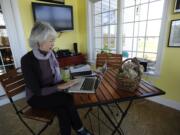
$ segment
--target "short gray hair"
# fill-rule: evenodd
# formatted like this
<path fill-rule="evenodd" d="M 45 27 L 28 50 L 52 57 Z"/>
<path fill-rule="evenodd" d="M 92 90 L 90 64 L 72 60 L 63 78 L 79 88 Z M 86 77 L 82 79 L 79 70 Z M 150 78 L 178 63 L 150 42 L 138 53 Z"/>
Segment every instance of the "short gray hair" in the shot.
<path fill-rule="evenodd" d="M 33 27 L 31 31 L 30 37 L 29 40 L 30 46 L 32 49 L 37 48 L 38 48 L 38 45 L 43 44 L 41 43 L 46 42 L 49 37 L 52 38 L 56 38 L 57 33 L 56 32 L 52 26 L 48 23 L 44 22 L 36 22 Z"/>

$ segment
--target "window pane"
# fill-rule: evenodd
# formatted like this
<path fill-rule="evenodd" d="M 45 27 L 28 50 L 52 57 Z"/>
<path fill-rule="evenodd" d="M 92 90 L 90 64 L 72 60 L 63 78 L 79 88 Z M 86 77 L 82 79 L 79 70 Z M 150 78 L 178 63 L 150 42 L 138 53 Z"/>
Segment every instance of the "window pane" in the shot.
<path fill-rule="evenodd" d="M 131 50 L 136 51 L 137 51 L 137 44 L 138 44 L 137 40 L 138 42 L 137 38 L 134 38 L 133 41 L 133 49 Z"/>
<path fill-rule="evenodd" d="M 14 65 L 7 65 L 9 66 L 5 66 L 6 70 L 7 73 L 10 69 L 11 70 L 15 68 Z"/>
<path fill-rule="evenodd" d="M 110 14 L 110 24 L 117 24 L 117 11 L 111 11 Z"/>
<path fill-rule="evenodd" d="M 123 22 L 130 22 L 134 21 L 134 7 L 130 7 L 132 8 L 125 8 L 124 11 Z"/>
<path fill-rule="evenodd" d="M 135 25 L 135 30 L 134 35 L 135 37 L 139 36 L 144 37 L 145 35 L 146 26 L 146 22 L 136 22 Z"/>
<path fill-rule="evenodd" d="M 147 30 L 147 36 L 159 36 L 161 23 L 161 20 L 156 20 L 154 21 L 148 21 Z"/>
<path fill-rule="evenodd" d="M 150 2 L 157 1 L 159 0 L 150 0 Z"/>
<path fill-rule="evenodd" d="M 143 52 L 144 50 L 144 38 L 138 38 L 137 45 L 137 51 L 139 52 Z"/>
<path fill-rule="evenodd" d="M 8 37 L 7 29 L 0 29 L 0 36 L 4 37 Z"/>
<path fill-rule="evenodd" d="M 117 8 L 117 0 L 110 0 L 110 10 L 118 9 Z"/>
<path fill-rule="evenodd" d="M 160 38 L 147 38 L 146 41 L 145 52 L 152 52 L 157 53 L 158 45 L 158 39 Z"/>
<path fill-rule="evenodd" d="M 102 29 L 102 36 L 104 37 L 108 37 L 108 26 L 103 26 Z"/>
<path fill-rule="evenodd" d="M 1 35 L 0 33 L 0 48 L 3 47 L 10 47 L 9 37 L 8 39 L 8 37 L 3 35 L 4 34 Z M 1 51 L 4 51 L 4 49 L 1 49 Z"/>
<path fill-rule="evenodd" d="M 116 35 L 117 25 L 110 25 L 110 37 L 116 37 Z"/>
<path fill-rule="evenodd" d="M 0 11 L 0 25 L 3 25 L 4 27 L 5 24 L 3 16 L 3 15 Z"/>
<path fill-rule="evenodd" d="M 139 27 L 139 22 L 136 22 L 134 28 L 135 26 L 134 33 L 134 37 L 137 37 L 139 34 L 139 29 L 140 25 Z"/>
<path fill-rule="evenodd" d="M 146 3 L 150 0 L 141 0 L 141 3 Z"/>
<path fill-rule="evenodd" d="M 163 2 L 165 1 L 158 1 L 156 2 L 150 3 L 149 6 L 149 14 L 148 19 L 155 19 L 163 17 L 162 16 L 163 6 Z"/>
<path fill-rule="evenodd" d="M 101 49 L 102 47 L 102 40 L 101 42 L 102 38 L 95 38 L 95 48 L 97 48 Z"/>
<path fill-rule="evenodd" d="M 99 2 L 95 2 L 94 6 L 95 8 L 94 12 L 96 13 L 94 14 L 97 14 L 101 12 L 101 1 L 97 1 Z"/>
<path fill-rule="evenodd" d="M 136 5 L 139 5 L 141 2 L 141 0 L 135 0 Z"/>
<path fill-rule="evenodd" d="M 5 70 L 4 68 L 6 67 L 0 66 L 0 75 L 1 75 L 7 72 Z"/>
<path fill-rule="evenodd" d="M 109 0 L 102 0 L 102 12 L 108 11 L 109 9 Z"/>
<path fill-rule="evenodd" d="M 136 57 L 136 53 L 132 52 L 129 52 L 129 58 L 131 58 Z"/>
<path fill-rule="evenodd" d="M 136 57 L 139 58 L 143 58 L 143 53 L 137 52 Z"/>
<path fill-rule="evenodd" d="M 1 50 L 1 56 L 2 54 L 4 64 L 12 64 L 13 62 L 12 54 L 10 48 L 5 49 Z"/>
<path fill-rule="evenodd" d="M 95 15 L 95 21 L 94 19 L 95 22 L 95 26 L 100 26 L 101 24 L 101 14 L 97 14 L 99 15 Z"/>
<path fill-rule="evenodd" d="M 135 14 L 135 21 L 139 21 L 140 19 L 140 5 L 136 6 L 135 7 L 135 12 L 134 10 Z"/>
<path fill-rule="evenodd" d="M 151 60 L 152 61 L 156 61 L 156 55 L 158 54 L 148 53 L 144 53 L 144 59 Z"/>
<path fill-rule="evenodd" d="M 130 51 L 128 51 L 128 58 L 131 58 L 132 56 L 132 52 Z"/>
<path fill-rule="evenodd" d="M 101 27 L 96 27 L 95 30 L 95 37 L 101 37 Z"/>
<path fill-rule="evenodd" d="M 139 36 L 145 36 L 146 24 L 146 22 L 139 22 L 140 26 L 139 31 Z"/>
<path fill-rule="evenodd" d="M 108 47 L 108 37 L 103 37 L 103 44 L 102 48 L 107 47 Z"/>
<path fill-rule="evenodd" d="M 101 50 L 100 49 L 96 49 L 95 54 L 95 58 L 99 52 L 100 54 L 101 52 Z"/>
<path fill-rule="evenodd" d="M 116 38 L 110 38 L 110 47 L 111 49 L 115 49 L 116 47 Z"/>
<path fill-rule="evenodd" d="M 147 14 L 148 8 L 148 4 L 144 4 L 140 6 L 140 20 L 147 20 Z"/>
<path fill-rule="evenodd" d="M 133 39 L 131 38 L 124 38 L 123 41 L 123 50 L 131 51 L 132 49 L 132 43 Z"/>
<path fill-rule="evenodd" d="M 109 23 L 109 12 L 105 12 L 107 13 L 103 13 L 102 16 L 102 25 L 110 24 Z"/>
<path fill-rule="evenodd" d="M 135 5 L 135 0 L 124 0 L 124 7 L 126 7 L 130 6 Z"/>
<path fill-rule="evenodd" d="M 111 50 L 111 53 L 116 53 L 116 50 Z"/>
<path fill-rule="evenodd" d="M 133 51 L 143 52 L 144 50 L 144 38 L 134 38 L 133 45 Z"/>
<path fill-rule="evenodd" d="M 3 63 L 2 59 L 0 59 L 0 67 L 1 67 Z M 1 54 L 0 53 L 0 55 L 1 55 Z M 3 67 L 2 66 L 2 68 L 3 68 Z"/>
<path fill-rule="evenodd" d="M 123 36 L 126 37 L 132 37 L 133 35 L 133 23 L 129 23 L 122 25 L 124 26 L 123 29 Z"/>

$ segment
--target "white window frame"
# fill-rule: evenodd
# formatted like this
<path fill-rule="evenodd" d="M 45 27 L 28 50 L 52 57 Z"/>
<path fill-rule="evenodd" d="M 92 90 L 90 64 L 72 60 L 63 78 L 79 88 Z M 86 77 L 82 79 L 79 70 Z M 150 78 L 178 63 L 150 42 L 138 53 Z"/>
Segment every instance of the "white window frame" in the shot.
<path fill-rule="evenodd" d="M 166 39 L 167 25 L 167 13 L 169 9 L 169 0 L 164 0 L 163 14 L 162 17 L 160 34 L 159 38 L 157 55 L 155 68 L 155 72 L 150 74 L 148 73 L 146 74 L 158 76 L 160 75 L 161 64 L 163 59 L 164 46 L 165 47 L 167 39 L 166 41 Z M 94 54 L 95 48 L 93 35 L 95 34 L 93 30 L 94 23 L 93 16 L 93 3 L 98 1 L 100 0 L 88 0 L 86 1 L 87 7 L 87 39 L 88 55 L 88 59 L 90 63 L 95 63 L 95 59 Z M 118 18 L 117 16 L 117 41 L 116 45 L 117 45 L 116 49 L 116 53 L 122 53 L 122 33 L 122 19 L 123 13 L 121 12 L 122 10 L 123 0 L 118 0 L 118 8 L 119 12 L 117 14 Z"/>
<path fill-rule="evenodd" d="M 153 75 L 158 76 L 160 76 L 161 66 L 163 59 L 164 53 L 164 49 L 167 44 L 166 35 L 168 26 L 166 25 L 168 25 L 167 21 L 168 17 L 167 15 L 170 7 L 169 4 L 170 6 L 170 1 L 168 0 L 164 0 L 163 15 L 161 23 L 161 27 L 159 39 L 158 46 L 157 56 L 155 68 L 156 69 Z"/>
<path fill-rule="evenodd" d="M 95 35 L 94 27 L 95 23 L 94 25 L 93 9 L 94 11 L 93 3 L 98 1 L 100 0 L 87 0 L 86 3 L 87 11 L 86 13 L 88 17 L 87 18 L 87 42 L 88 58 L 88 62 L 93 63 L 95 63 L 95 56 L 94 58 L 96 48 L 95 47 L 95 42 L 94 38 L 95 39 L 93 35 Z M 118 27 L 121 23 L 122 21 L 122 19 L 117 17 L 117 25 L 116 23 L 117 27 L 117 36 L 115 37 L 116 39 L 116 53 L 121 53 L 122 51 L 122 47 L 120 45 L 122 41 L 121 38 L 119 38 L 117 37 L 122 35 L 121 29 L 122 28 Z M 118 0 L 117 15 L 118 16 L 120 16 L 121 11 L 119 11 L 123 8 L 120 8 L 121 6 L 120 7 L 121 3 L 120 5 L 121 2 Z"/>

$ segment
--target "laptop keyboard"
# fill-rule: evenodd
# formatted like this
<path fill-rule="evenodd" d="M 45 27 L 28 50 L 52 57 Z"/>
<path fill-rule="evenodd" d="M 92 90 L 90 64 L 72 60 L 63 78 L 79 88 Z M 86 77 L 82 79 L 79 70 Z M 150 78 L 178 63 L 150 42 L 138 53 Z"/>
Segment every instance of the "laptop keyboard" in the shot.
<path fill-rule="evenodd" d="M 81 87 L 81 90 L 90 90 L 95 89 L 93 87 L 95 86 L 93 85 L 95 80 L 93 79 L 95 78 L 85 78 L 85 79 Z"/>

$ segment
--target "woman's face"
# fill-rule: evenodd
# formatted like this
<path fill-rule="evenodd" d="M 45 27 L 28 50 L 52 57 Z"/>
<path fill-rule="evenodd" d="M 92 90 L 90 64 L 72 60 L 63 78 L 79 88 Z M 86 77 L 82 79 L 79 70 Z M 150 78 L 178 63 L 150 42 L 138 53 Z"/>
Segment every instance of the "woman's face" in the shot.
<path fill-rule="evenodd" d="M 43 51 L 48 52 L 53 49 L 55 40 L 55 38 L 47 38 L 49 39 L 45 42 L 41 44 L 40 43 L 39 49 Z"/>

